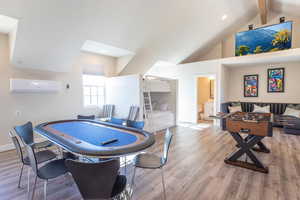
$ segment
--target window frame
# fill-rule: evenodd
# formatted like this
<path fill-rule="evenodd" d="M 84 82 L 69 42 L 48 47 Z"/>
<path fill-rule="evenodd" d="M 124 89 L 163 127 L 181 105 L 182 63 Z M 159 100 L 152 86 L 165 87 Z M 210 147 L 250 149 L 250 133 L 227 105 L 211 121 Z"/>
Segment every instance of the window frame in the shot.
<path fill-rule="evenodd" d="M 86 108 L 99 108 L 105 104 L 106 100 L 106 93 L 105 80 L 103 84 L 85 84 L 84 77 L 85 76 L 89 76 L 100 77 L 105 79 L 105 76 L 99 75 L 86 74 L 82 74 L 82 83 L 83 107 Z M 95 97 L 97 98 L 97 102 L 96 104 L 92 104 L 92 98 Z M 94 95 L 92 92 L 92 87 L 96 88 L 97 92 L 96 93 L 98 94 Z M 90 101 L 88 105 L 86 102 L 86 97 L 90 97 L 89 98 Z M 86 95 L 86 91 L 85 90 L 87 87 L 89 90 L 89 95 Z M 103 90 L 103 94 L 100 94 L 100 90 Z"/>

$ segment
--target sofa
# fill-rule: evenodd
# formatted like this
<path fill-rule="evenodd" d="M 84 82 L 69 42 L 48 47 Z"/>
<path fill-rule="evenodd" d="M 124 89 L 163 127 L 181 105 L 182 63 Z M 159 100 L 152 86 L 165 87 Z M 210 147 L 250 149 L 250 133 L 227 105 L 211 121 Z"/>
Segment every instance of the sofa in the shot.
<path fill-rule="evenodd" d="M 245 112 L 252 112 L 254 108 L 254 105 L 262 106 L 266 106 L 270 105 L 270 112 L 274 114 L 274 120 L 272 126 L 274 127 L 278 127 L 283 128 L 284 132 L 287 134 L 300 135 L 300 118 L 292 116 L 282 116 L 285 111 L 286 107 L 290 106 L 293 107 L 299 107 L 300 105 L 300 104 L 280 103 L 275 103 L 255 102 L 227 102 L 221 104 L 221 112 L 225 113 L 229 113 L 229 106 L 241 105 L 242 111 Z M 221 122 L 221 126 L 223 130 L 226 130 L 226 119 L 222 119 Z M 282 122 L 281 124 L 283 117 L 286 122 L 287 123 L 282 124 Z"/>

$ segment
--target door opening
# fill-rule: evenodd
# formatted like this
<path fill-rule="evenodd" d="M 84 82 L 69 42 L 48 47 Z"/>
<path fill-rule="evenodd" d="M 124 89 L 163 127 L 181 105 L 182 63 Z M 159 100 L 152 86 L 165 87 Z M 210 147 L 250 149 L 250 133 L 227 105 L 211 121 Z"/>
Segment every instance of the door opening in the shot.
<path fill-rule="evenodd" d="M 197 78 L 197 105 L 198 109 L 197 114 L 197 122 L 200 123 L 213 123 L 213 121 L 209 116 L 213 115 L 214 113 L 215 99 L 215 77 L 213 76 L 202 76 Z"/>

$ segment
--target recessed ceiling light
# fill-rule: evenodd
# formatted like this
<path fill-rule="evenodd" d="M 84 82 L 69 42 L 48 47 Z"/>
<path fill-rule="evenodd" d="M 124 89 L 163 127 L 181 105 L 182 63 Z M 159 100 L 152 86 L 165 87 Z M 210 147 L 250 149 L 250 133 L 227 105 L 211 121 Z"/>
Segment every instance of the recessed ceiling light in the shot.
<path fill-rule="evenodd" d="M 227 19 L 227 15 L 225 13 L 222 17 L 223 22 L 225 19 Z"/>

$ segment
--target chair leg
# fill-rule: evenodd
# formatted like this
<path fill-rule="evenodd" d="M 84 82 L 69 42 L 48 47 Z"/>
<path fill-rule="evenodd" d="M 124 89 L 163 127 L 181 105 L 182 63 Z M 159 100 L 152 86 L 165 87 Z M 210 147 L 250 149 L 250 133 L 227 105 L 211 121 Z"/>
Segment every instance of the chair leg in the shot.
<path fill-rule="evenodd" d="M 30 173 L 31 167 L 28 167 L 28 170 L 27 175 L 28 175 L 27 180 L 27 192 L 30 193 Z"/>
<path fill-rule="evenodd" d="M 48 199 L 47 198 L 47 184 L 48 180 L 45 180 L 44 183 L 44 200 Z"/>
<path fill-rule="evenodd" d="M 131 190 L 130 199 L 131 199 L 133 195 L 134 181 L 136 173 L 136 168 L 134 165 L 133 177 L 132 175 L 131 186 Z"/>
<path fill-rule="evenodd" d="M 130 200 L 131 198 L 130 194 L 129 193 L 125 191 L 124 196 L 126 200 Z M 132 189 L 132 191 L 133 191 L 133 190 Z"/>
<path fill-rule="evenodd" d="M 35 190 L 36 188 L 37 176 L 35 176 L 34 186 L 33 187 L 31 200 L 35 199 L 34 198 Z"/>
<path fill-rule="evenodd" d="M 163 192 L 164 200 L 166 200 L 166 194 L 165 187 L 165 183 L 163 169 L 164 168 L 160 168 L 161 170 L 162 183 L 163 187 Z"/>
<path fill-rule="evenodd" d="M 125 177 L 127 174 L 127 157 L 126 156 L 124 157 L 125 163 L 125 167 L 124 165 L 125 169 L 124 167 L 125 173 Z"/>
<path fill-rule="evenodd" d="M 23 172 L 24 164 L 22 163 L 21 171 L 20 172 L 18 184 L 18 188 L 20 188 L 21 181 Z"/>

